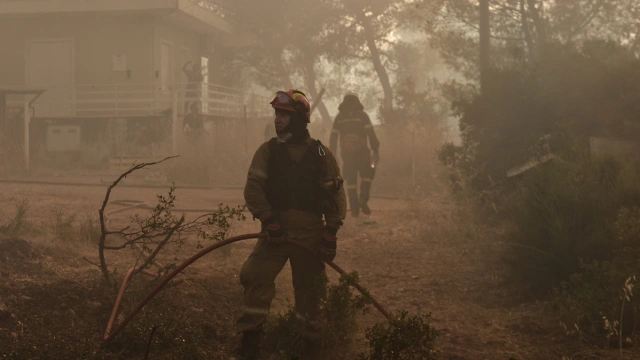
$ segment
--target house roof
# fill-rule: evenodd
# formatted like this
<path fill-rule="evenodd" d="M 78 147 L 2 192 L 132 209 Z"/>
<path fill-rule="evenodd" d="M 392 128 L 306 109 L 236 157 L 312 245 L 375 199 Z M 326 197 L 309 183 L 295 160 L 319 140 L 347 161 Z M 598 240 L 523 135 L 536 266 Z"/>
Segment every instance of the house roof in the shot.
<path fill-rule="evenodd" d="M 196 0 L 24 0 L 22 1 L 0 1 L 0 18 L 13 17 L 35 17 L 58 16 L 66 14 L 106 14 L 129 13 L 140 13 L 161 16 L 176 24 L 204 34 L 219 34 L 232 35 L 236 33 L 233 25 L 218 14 L 197 4 Z"/>
<path fill-rule="evenodd" d="M 44 89 L 38 88 L 19 86 L 4 86 L 0 85 L 0 95 L 3 95 L 2 103 L 0 105 L 4 105 L 7 100 L 7 97 L 14 95 L 20 95 L 25 96 L 25 100 L 29 101 L 29 105 L 33 104 L 45 91 Z M 28 96 L 33 96 L 29 99 Z"/>

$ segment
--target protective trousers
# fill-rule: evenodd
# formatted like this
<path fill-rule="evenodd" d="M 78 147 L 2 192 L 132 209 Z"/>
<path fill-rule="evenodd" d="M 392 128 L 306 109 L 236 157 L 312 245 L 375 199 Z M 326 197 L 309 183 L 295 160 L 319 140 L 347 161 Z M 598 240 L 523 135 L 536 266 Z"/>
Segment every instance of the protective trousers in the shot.
<path fill-rule="evenodd" d="M 297 318 L 303 326 L 303 335 L 310 340 L 318 340 L 320 335 L 315 322 L 319 312 L 320 302 L 325 296 L 327 278 L 323 262 L 304 250 L 290 244 L 268 244 L 265 239 L 260 239 L 241 269 L 240 281 L 244 289 L 242 313 L 236 324 L 238 332 L 262 329 L 270 309 L 271 303 L 276 293 L 275 279 L 289 259 L 290 261 L 295 298 L 295 310 Z M 320 235 L 309 238 L 295 240 L 315 248 L 320 241 Z"/>
<path fill-rule="evenodd" d="M 351 211 L 355 215 L 359 214 L 361 204 L 365 204 L 369 201 L 372 182 L 375 174 L 375 169 L 371 167 L 371 155 L 368 148 L 350 154 L 343 154 L 343 173 L 346 184 L 347 194 Z M 360 177 L 360 192 L 358 197 L 358 174 Z"/>

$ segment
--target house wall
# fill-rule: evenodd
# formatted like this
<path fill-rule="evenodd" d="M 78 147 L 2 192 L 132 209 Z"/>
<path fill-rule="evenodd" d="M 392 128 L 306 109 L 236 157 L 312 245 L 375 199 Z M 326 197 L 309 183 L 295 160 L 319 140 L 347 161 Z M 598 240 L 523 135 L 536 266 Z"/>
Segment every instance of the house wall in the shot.
<path fill-rule="evenodd" d="M 172 45 L 173 78 L 171 90 L 176 90 L 178 97 L 178 113 L 183 116 L 188 110 L 188 101 L 184 98 L 187 95 L 186 86 L 187 79 L 182 70 L 183 65 L 189 60 L 193 63 L 200 63 L 202 55 L 209 59 L 209 65 L 207 70 L 209 83 L 216 83 L 220 78 L 220 64 L 219 55 L 214 52 L 209 54 L 206 49 L 208 49 L 206 36 L 197 33 L 189 30 L 183 29 L 167 21 L 162 21 L 162 19 L 158 19 L 154 22 L 153 31 L 153 51 L 154 84 L 156 89 L 162 89 L 162 84 L 161 65 L 162 61 L 161 48 L 163 43 L 168 43 Z M 166 109 L 170 109 L 173 99 L 173 93 L 166 90 L 155 92 L 156 106 Z M 189 52 L 189 56 L 184 55 L 185 50 Z"/>
<path fill-rule="evenodd" d="M 26 85 L 26 60 L 27 42 L 33 40 L 74 39 L 74 81 L 76 85 L 128 83 L 151 83 L 152 75 L 150 69 L 151 55 L 151 37 L 152 31 L 151 20 L 130 16 L 74 16 L 69 17 L 34 19 L 3 19 L 0 23 L 0 43 L 3 49 L 3 56 L 0 56 L 0 84 L 15 85 Z M 124 72 L 113 72 L 112 67 L 112 58 L 113 54 L 126 54 L 130 77 Z"/>
<path fill-rule="evenodd" d="M 167 41 L 173 45 L 174 66 L 175 70 L 174 77 L 177 83 L 187 81 L 183 78 L 182 69 L 183 64 L 188 60 L 182 56 L 182 49 L 185 48 L 189 50 L 191 54 L 191 60 L 194 62 L 199 61 L 201 56 L 205 56 L 209 58 L 209 67 L 208 71 L 210 83 L 216 83 L 220 78 L 220 56 L 215 51 L 212 53 L 207 53 L 206 39 L 205 36 L 186 30 L 157 19 L 154 23 L 153 33 L 154 43 L 154 72 L 158 75 L 155 80 L 159 85 L 160 61 L 160 45 L 162 41 Z"/>
<path fill-rule="evenodd" d="M 203 55 L 210 55 L 209 82 L 217 82 L 220 78 L 220 58 L 217 46 L 212 54 L 205 54 L 206 49 L 204 37 L 193 32 L 179 28 L 157 18 L 132 15 L 107 15 L 103 16 L 77 16 L 18 19 L 3 19 L 0 23 L 0 45 L 3 50 L 0 59 L 0 84 L 14 86 L 26 85 L 27 71 L 26 58 L 27 42 L 33 40 L 74 39 L 74 81 L 76 85 L 111 84 L 160 84 L 160 43 L 164 40 L 173 43 L 174 67 L 174 78 L 176 82 L 184 81 L 181 69 L 185 60 L 182 55 L 183 47 L 188 48 L 194 61 Z M 112 58 L 113 54 L 126 54 L 129 73 L 112 70 Z"/>
<path fill-rule="evenodd" d="M 205 42 L 202 35 L 173 25 L 162 19 L 163 15 L 121 14 L 107 14 L 98 16 L 67 15 L 60 17 L 49 16 L 38 18 L 9 19 L 4 17 L 0 23 L 0 44 L 2 51 L 0 57 L 0 86 L 28 86 L 27 50 L 29 41 L 64 39 L 71 39 L 73 43 L 73 81 L 75 85 L 95 85 L 99 87 L 116 84 L 144 85 L 149 90 L 158 90 L 160 83 L 160 44 L 162 40 L 172 42 L 174 61 L 173 68 L 175 82 L 183 81 L 181 68 L 186 59 L 182 58 L 183 47 L 189 49 L 193 61 L 198 61 L 206 49 Z M 44 146 L 46 129 L 49 124 L 80 125 L 84 144 L 103 142 L 109 122 L 84 121 L 83 119 L 70 117 L 50 120 L 45 115 L 40 119 L 37 115 L 32 124 L 32 154 L 36 153 L 39 147 Z M 210 57 L 209 82 L 216 82 L 220 77 L 218 56 Z M 127 71 L 113 71 L 112 58 L 114 54 L 126 54 Z M 155 106 L 163 108 L 171 106 L 171 101 L 167 102 L 167 94 L 159 94 Z M 38 102 L 36 102 L 36 114 L 42 114 L 38 109 Z M 76 100 L 81 98 L 76 94 Z"/>

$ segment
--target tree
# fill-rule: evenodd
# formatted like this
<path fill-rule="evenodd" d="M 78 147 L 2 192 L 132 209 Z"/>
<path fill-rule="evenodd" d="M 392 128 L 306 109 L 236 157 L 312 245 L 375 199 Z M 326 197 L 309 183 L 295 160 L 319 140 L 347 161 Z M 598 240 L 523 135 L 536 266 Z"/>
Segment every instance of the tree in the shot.
<path fill-rule="evenodd" d="M 489 0 L 479 0 L 479 44 L 480 58 L 481 88 L 485 90 L 490 64 L 490 21 Z"/>
<path fill-rule="evenodd" d="M 640 51 L 640 26 L 636 20 L 640 15 L 640 3 L 634 0 L 609 1 L 601 0 L 583 0 L 569 1 L 547 0 L 502 0 L 489 2 L 489 6 L 492 55 L 490 61 L 493 67 L 518 66 L 533 67 L 551 42 L 578 44 L 588 39 L 597 39 L 612 40 L 637 52 Z M 407 9 L 412 13 L 413 24 L 422 29 L 429 38 L 432 46 L 439 50 L 449 66 L 463 74 L 467 79 L 479 80 L 479 62 L 473 49 L 479 48 L 480 5 L 468 0 L 419 0 Z"/>
<path fill-rule="evenodd" d="M 369 59 L 377 76 L 383 91 L 383 103 L 381 107 L 381 112 L 384 118 L 393 111 L 393 86 L 389 73 L 394 63 L 391 53 L 391 40 L 389 36 L 399 27 L 398 16 L 400 10 L 407 2 L 403 0 L 333 0 L 333 7 L 341 14 L 340 21 L 331 28 L 334 33 L 334 42 L 329 57 L 338 61 Z"/>
<path fill-rule="evenodd" d="M 294 1 L 290 0 L 278 1 L 269 0 L 257 3 L 251 0 L 240 0 L 236 2 L 233 22 L 255 36 L 255 43 L 238 54 L 240 60 L 236 64 L 257 69 L 256 78 L 263 86 L 271 87 L 276 84 L 288 87 L 292 83 L 303 83 L 312 98 L 316 98 L 327 70 L 327 65 L 346 64 L 360 66 L 363 59 L 369 60 L 383 90 L 383 111 L 391 111 L 393 107 L 393 86 L 389 71 L 394 66 L 389 51 L 390 49 L 388 35 L 398 26 L 396 14 L 400 6 L 406 0 L 348 0 Z M 331 123 L 330 115 L 324 103 L 319 103 L 318 109 L 326 126 Z"/>

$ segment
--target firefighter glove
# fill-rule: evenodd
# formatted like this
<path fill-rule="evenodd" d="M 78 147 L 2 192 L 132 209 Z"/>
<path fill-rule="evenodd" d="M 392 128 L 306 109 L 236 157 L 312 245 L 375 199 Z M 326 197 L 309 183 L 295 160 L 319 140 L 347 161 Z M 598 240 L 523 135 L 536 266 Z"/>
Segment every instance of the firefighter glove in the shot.
<path fill-rule="evenodd" d="M 325 228 L 325 229 L 321 239 L 320 244 L 318 251 L 320 256 L 327 261 L 332 261 L 336 258 L 337 243 L 337 239 L 336 235 L 337 233 L 337 229 L 329 227 Z"/>
<path fill-rule="evenodd" d="M 286 234 L 279 223 L 272 218 L 269 218 L 262 222 L 263 231 L 266 235 L 267 243 L 272 244 L 280 244 L 286 241 Z"/>
<path fill-rule="evenodd" d="M 337 191 L 341 188 L 344 181 L 341 177 L 337 176 L 330 176 L 332 177 L 327 177 L 322 180 L 322 187 L 328 190 Z"/>
<path fill-rule="evenodd" d="M 379 152 L 377 149 L 372 151 L 372 159 L 374 163 L 375 164 L 377 165 L 378 164 L 380 159 Z"/>

